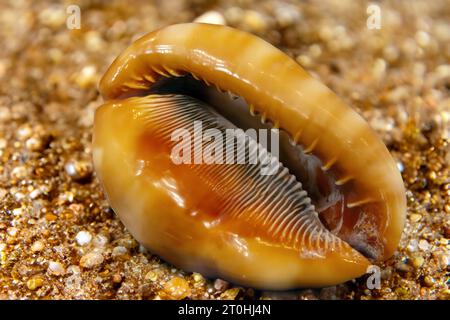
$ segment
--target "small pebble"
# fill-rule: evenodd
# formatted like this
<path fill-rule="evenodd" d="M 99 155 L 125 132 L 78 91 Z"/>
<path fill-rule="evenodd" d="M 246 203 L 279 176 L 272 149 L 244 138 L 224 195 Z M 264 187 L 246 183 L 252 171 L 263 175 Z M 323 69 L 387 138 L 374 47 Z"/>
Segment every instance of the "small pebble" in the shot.
<path fill-rule="evenodd" d="M 318 58 L 322 53 L 322 50 L 320 45 L 318 44 L 314 44 L 310 46 L 308 50 L 310 56 L 314 58 Z"/>
<path fill-rule="evenodd" d="M 81 270 L 79 266 L 75 265 L 72 265 L 67 268 L 67 272 L 70 274 L 76 275 L 81 273 Z"/>
<path fill-rule="evenodd" d="M 97 71 L 95 66 L 91 65 L 89 66 L 85 66 L 76 77 L 75 81 L 78 86 L 82 88 L 87 88 L 90 86 L 94 85 L 97 81 Z"/>
<path fill-rule="evenodd" d="M 214 288 L 219 291 L 221 291 L 225 290 L 229 287 L 229 283 L 228 282 L 218 278 L 214 282 Z"/>
<path fill-rule="evenodd" d="M 17 193 L 13 193 L 15 194 L 13 195 L 17 202 L 18 200 L 18 202 L 24 199 L 25 198 L 25 194 L 20 192 L 15 192 Z"/>
<path fill-rule="evenodd" d="M 86 47 L 91 51 L 100 51 L 104 48 L 105 44 L 105 42 L 102 38 L 101 34 L 98 31 L 92 30 L 85 33 L 85 39 Z M 88 76 L 92 76 L 95 77 L 96 75 L 96 69 L 94 68 L 91 70 L 88 69 Z M 84 70 L 83 68 L 82 72 L 86 72 Z M 93 66 L 89 67 L 90 68 Z M 78 81 L 80 80 L 79 78 Z"/>
<path fill-rule="evenodd" d="M 141 244 L 140 244 L 138 249 L 139 253 L 143 253 L 144 254 L 148 252 L 148 250 Z"/>
<path fill-rule="evenodd" d="M 26 148 L 31 151 L 39 151 L 43 149 L 44 145 L 42 139 L 36 137 L 32 137 L 28 139 L 27 139 L 25 143 Z"/>
<path fill-rule="evenodd" d="M 386 46 L 383 50 L 383 56 L 388 62 L 392 63 L 398 60 L 399 56 L 399 53 L 398 48 L 392 45 L 388 45 L 390 46 Z"/>
<path fill-rule="evenodd" d="M 450 253 L 445 253 L 440 256 L 440 262 L 443 267 L 447 267 L 450 266 Z"/>
<path fill-rule="evenodd" d="M 66 163 L 65 167 L 64 167 L 67 174 L 75 181 L 82 181 L 88 178 L 92 175 L 92 165 L 90 162 L 82 160 L 70 160 L 70 161 Z"/>
<path fill-rule="evenodd" d="M 424 277 L 424 284 L 429 287 L 433 287 L 436 282 L 436 281 L 432 276 L 428 275 Z"/>
<path fill-rule="evenodd" d="M 87 231 L 81 231 L 77 233 L 76 238 L 75 238 L 79 246 L 84 246 L 90 243 L 92 239 L 92 235 Z"/>
<path fill-rule="evenodd" d="M 299 297 L 298 295 L 299 300 L 318 300 L 319 298 L 317 294 L 311 289 L 305 289 L 307 290 L 303 290 L 299 293 Z"/>
<path fill-rule="evenodd" d="M 393 268 L 388 266 L 389 267 L 385 267 L 387 268 L 381 270 L 381 275 L 380 273 L 381 279 L 386 280 L 390 278 L 391 278 L 393 272 Z"/>
<path fill-rule="evenodd" d="M 409 252 L 413 253 L 417 251 L 418 247 L 418 243 L 417 239 L 413 239 L 411 240 L 410 240 L 406 248 Z"/>
<path fill-rule="evenodd" d="M 94 237 L 92 242 L 95 247 L 103 247 L 107 245 L 109 241 L 107 236 L 100 234 Z"/>
<path fill-rule="evenodd" d="M 418 214 L 411 214 L 410 217 L 410 221 L 415 223 L 416 222 L 420 221 L 422 217 L 422 215 Z"/>
<path fill-rule="evenodd" d="M 12 169 L 11 174 L 12 177 L 18 179 L 22 179 L 26 178 L 27 174 L 27 170 L 25 166 L 17 166 Z"/>
<path fill-rule="evenodd" d="M 444 300 L 450 300 L 450 289 L 444 289 L 439 295 L 439 299 Z"/>
<path fill-rule="evenodd" d="M 21 208 L 16 208 L 12 210 L 12 214 L 15 216 L 21 216 L 23 214 L 24 210 Z"/>
<path fill-rule="evenodd" d="M 57 220 L 57 216 L 51 213 L 48 213 L 44 215 L 44 217 L 46 220 L 51 222 Z"/>
<path fill-rule="evenodd" d="M 224 14 L 227 21 L 231 24 L 237 24 L 241 21 L 243 16 L 244 16 L 244 11 L 242 8 L 238 7 L 231 7 L 227 9 Z"/>
<path fill-rule="evenodd" d="M 128 238 L 123 238 L 118 240 L 117 243 L 117 245 L 122 246 L 129 249 L 133 249 L 140 245 L 139 244 L 135 239 L 126 237 Z"/>
<path fill-rule="evenodd" d="M 422 256 L 418 256 L 414 257 L 411 261 L 412 261 L 412 265 L 417 269 L 419 269 L 423 265 L 425 260 L 424 259 Z"/>
<path fill-rule="evenodd" d="M 8 193 L 8 191 L 6 189 L 0 188 L 0 200 L 4 199 Z"/>
<path fill-rule="evenodd" d="M 221 13 L 217 11 L 208 11 L 198 17 L 193 21 L 199 23 L 204 23 L 221 25 L 225 25 L 226 23 L 225 19 Z"/>
<path fill-rule="evenodd" d="M 7 145 L 7 140 L 3 138 L 0 138 L 0 149 L 4 149 Z"/>
<path fill-rule="evenodd" d="M 38 16 L 39 20 L 43 25 L 57 29 L 63 26 L 66 20 L 66 14 L 65 10 L 63 6 L 55 5 L 51 5 L 41 10 L 43 11 L 40 11 Z"/>
<path fill-rule="evenodd" d="M 33 291 L 39 288 L 44 284 L 44 280 L 42 276 L 33 276 L 32 278 L 27 281 L 27 283 L 26 283 L 29 290 L 33 290 Z"/>
<path fill-rule="evenodd" d="M 0 106 L 0 121 L 5 122 L 11 119 L 11 111 L 8 107 Z"/>
<path fill-rule="evenodd" d="M 428 251 L 430 249 L 430 245 L 427 240 L 423 239 L 421 241 L 420 239 L 418 246 L 420 250 L 424 251 Z"/>
<path fill-rule="evenodd" d="M 117 284 L 117 283 L 121 283 L 122 281 L 122 276 L 119 274 L 117 273 L 112 276 L 112 281 Z"/>
<path fill-rule="evenodd" d="M 34 200 L 34 199 L 38 198 L 41 194 L 41 191 L 38 189 L 34 189 L 34 190 L 30 192 L 29 197 L 29 198 Z"/>
<path fill-rule="evenodd" d="M 430 37 L 428 33 L 424 31 L 418 31 L 415 36 L 415 38 L 418 44 L 422 47 L 427 47 L 430 42 Z"/>
<path fill-rule="evenodd" d="M 57 276 L 65 274 L 65 269 L 63 265 L 59 262 L 54 261 L 50 261 L 48 267 L 48 272 L 52 274 Z"/>
<path fill-rule="evenodd" d="M 311 58 L 309 56 L 305 55 L 299 55 L 296 59 L 299 64 L 305 68 L 307 68 L 311 67 L 313 63 Z"/>
<path fill-rule="evenodd" d="M 256 11 L 251 10 L 247 10 L 244 14 L 242 22 L 243 22 L 245 28 L 249 30 L 251 32 L 262 33 L 266 30 L 268 26 L 266 21 L 263 15 L 260 13 Z"/>
<path fill-rule="evenodd" d="M 180 277 L 175 277 L 170 280 L 166 282 L 163 289 L 165 293 L 171 296 L 172 298 L 181 300 L 187 297 L 191 294 L 191 291 L 188 282 L 184 279 Z"/>
<path fill-rule="evenodd" d="M 43 242 L 38 240 L 39 241 L 36 241 L 32 244 L 31 249 L 34 252 L 38 252 L 44 249 L 44 244 Z"/>
<path fill-rule="evenodd" d="M 15 237 L 18 234 L 19 230 L 19 229 L 15 227 L 11 227 L 7 229 L 7 234 L 11 236 L 11 237 Z"/>
<path fill-rule="evenodd" d="M 113 248 L 112 252 L 112 256 L 114 259 L 121 260 L 126 259 L 128 256 L 128 252 L 127 248 L 126 248 L 122 246 L 117 246 Z"/>
<path fill-rule="evenodd" d="M 204 277 L 199 273 L 195 273 L 195 271 L 192 275 L 193 279 L 196 283 L 202 282 L 204 281 Z"/>
<path fill-rule="evenodd" d="M 149 271 L 145 276 L 145 280 L 155 282 L 158 278 L 158 273 L 154 271 Z"/>
<path fill-rule="evenodd" d="M 220 295 L 220 298 L 223 300 L 234 300 L 237 296 L 239 294 L 240 290 L 239 288 L 232 288 L 227 290 Z"/>
<path fill-rule="evenodd" d="M 274 13 L 276 21 L 281 28 L 285 28 L 293 25 L 299 21 L 300 19 L 300 14 L 296 7 L 284 4 L 280 5 L 276 8 Z"/>
<path fill-rule="evenodd" d="M 18 139 L 24 141 L 30 137 L 31 137 L 32 133 L 32 129 L 29 124 L 25 124 L 18 129 L 16 134 Z"/>
<path fill-rule="evenodd" d="M 90 252 L 83 256 L 80 260 L 80 265 L 85 268 L 93 268 L 98 266 L 102 264 L 104 260 L 103 255 L 99 253 L 94 252 Z"/>
<path fill-rule="evenodd" d="M 376 59 L 372 67 L 372 74 L 374 78 L 378 81 L 384 78 L 386 71 L 387 65 L 385 60 L 383 59 Z"/>

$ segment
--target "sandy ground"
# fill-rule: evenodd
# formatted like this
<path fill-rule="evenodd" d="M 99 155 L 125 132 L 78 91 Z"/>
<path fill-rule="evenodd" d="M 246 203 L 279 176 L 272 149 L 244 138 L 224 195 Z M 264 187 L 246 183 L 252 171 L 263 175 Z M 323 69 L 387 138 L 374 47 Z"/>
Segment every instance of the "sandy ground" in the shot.
<path fill-rule="evenodd" d="M 303 3 L 265 0 L 261 1 L 133 1 L 132 5 L 124 1 L 5 1 L 0 3 L 0 298 L 9 299 L 354 299 L 450 299 L 450 268 L 450 146 L 450 3 L 446 1 L 380 1 L 381 29 L 369 29 L 366 23 L 368 2 L 334 0 Z M 334 287 L 283 292 L 265 292 L 235 286 L 220 279 L 205 279 L 199 274 L 186 273 L 162 261 L 140 246 L 127 231 L 109 207 L 91 165 L 91 141 L 94 109 L 102 103 L 96 88 L 99 78 L 114 58 L 136 38 L 160 26 L 192 20 L 210 10 L 216 10 L 232 26 L 257 34 L 289 54 L 311 73 L 323 81 L 364 117 L 383 139 L 401 170 L 407 190 L 408 205 L 407 222 L 398 252 L 381 267 L 381 289 L 369 290 L 364 277 Z M 81 10 L 81 30 L 68 30 L 66 7 L 75 3 Z"/>

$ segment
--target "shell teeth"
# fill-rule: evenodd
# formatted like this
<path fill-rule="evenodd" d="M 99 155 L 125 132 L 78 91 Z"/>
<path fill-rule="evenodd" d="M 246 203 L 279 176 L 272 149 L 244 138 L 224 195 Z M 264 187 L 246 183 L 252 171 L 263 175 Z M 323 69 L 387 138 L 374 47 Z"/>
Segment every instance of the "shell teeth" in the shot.
<path fill-rule="evenodd" d="M 289 138 L 289 142 L 291 146 L 296 146 L 297 145 L 292 136 Z"/>
<path fill-rule="evenodd" d="M 302 130 L 300 130 L 293 136 L 292 143 L 295 145 L 297 145 L 300 139 L 302 132 Z"/>
<path fill-rule="evenodd" d="M 236 95 L 229 91 L 227 91 L 229 98 L 233 100 L 236 100 L 240 97 Z"/>
<path fill-rule="evenodd" d="M 163 67 L 166 71 L 168 73 L 172 76 L 175 77 L 179 77 L 183 75 L 184 74 L 174 69 L 169 68 L 165 67 Z"/>
<path fill-rule="evenodd" d="M 216 89 L 220 92 L 222 93 L 226 92 L 220 88 L 218 84 L 215 84 Z"/>
<path fill-rule="evenodd" d="M 311 153 L 314 149 L 317 144 L 319 139 L 317 137 L 305 150 L 304 148 L 304 153 Z"/>
<path fill-rule="evenodd" d="M 153 83 L 155 82 L 155 78 L 151 75 L 150 74 L 146 74 L 142 77 L 147 81 Z"/>
<path fill-rule="evenodd" d="M 249 110 L 251 115 L 254 116 L 256 115 L 254 105 L 250 104 L 249 105 Z"/>
<path fill-rule="evenodd" d="M 266 113 L 264 113 L 266 112 L 262 113 L 261 118 L 261 122 L 262 124 L 266 124 L 267 122 Z"/>
<path fill-rule="evenodd" d="M 344 184 L 353 179 L 354 179 L 354 177 L 349 175 L 350 176 L 346 176 L 337 180 L 336 180 L 335 184 L 339 186 L 343 185 Z"/>
<path fill-rule="evenodd" d="M 140 81 L 143 79 L 139 76 L 137 75 L 134 75 L 130 76 L 130 79 L 133 81 Z"/>
<path fill-rule="evenodd" d="M 148 85 L 142 83 L 136 82 L 132 82 L 130 83 L 126 83 L 125 82 L 123 91 L 129 91 L 129 89 L 134 89 L 132 90 L 141 89 L 147 89 L 148 87 Z"/>
<path fill-rule="evenodd" d="M 349 208 L 353 208 L 359 206 L 372 202 L 374 202 L 374 199 L 370 198 L 367 198 L 360 200 L 348 203 L 347 202 L 347 207 Z"/>
<path fill-rule="evenodd" d="M 159 69 L 155 66 L 152 66 L 153 71 L 165 77 L 169 77 L 171 75 L 165 71 L 161 69 Z"/>
<path fill-rule="evenodd" d="M 337 161 L 337 157 L 334 157 L 332 158 L 320 168 L 324 171 L 325 171 L 329 170 L 335 163 Z"/>

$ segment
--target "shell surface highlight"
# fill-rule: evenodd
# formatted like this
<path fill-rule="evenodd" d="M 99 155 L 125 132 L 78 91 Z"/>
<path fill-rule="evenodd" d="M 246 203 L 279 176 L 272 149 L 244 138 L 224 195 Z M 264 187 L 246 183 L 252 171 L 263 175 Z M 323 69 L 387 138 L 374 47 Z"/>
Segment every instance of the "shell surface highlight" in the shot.
<path fill-rule="evenodd" d="M 101 80 L 100 91 L 107 102 L 96 111 L 94 130 L 94 165 L 113 209 L 136 238 L 153 252 L 185 270 L 201 272 L 207 276 L 218 276 L 242 284 L 260 288 L 283 289 L 304 286 L 325 286 L 339 283 L 363 275 L 370 263 L 385 260 L 395 252 L 404 225 L 406 206 L 404 186 L 399 172 L 386 147 L 364 120 L 354 111 L 342 103 L 332 91 L 310 76 L 293 60 L 276 48 L 253 35 L 223 26 L 191 23 L 170 26 L 151 33 L 136 41 L 115 60 Z M 294 146 L 283 148 L 277 173 L 270 176 L 258 175 L 261 163 L 250 165 L 202 164 L 175 164 L 170 151 L 175 147 L 171 137 L 173 130 L 182 128 L 195 135 L 193 123 L 199 121 L 222 132 L 231 127 L 242 127 L 243 119 L 249 116 L 249 112 L 259 114 L 258 119 L 280 128 Z M 245 100 L 244 109 L 238 109 L 232 99 L 218 98 L 205 83 L 218 92 L 227 91 Z M 265 153 L 257 143 L 246 140 L 250 150 Z M 226 145 L 235 147 L 232 140 Z"/>

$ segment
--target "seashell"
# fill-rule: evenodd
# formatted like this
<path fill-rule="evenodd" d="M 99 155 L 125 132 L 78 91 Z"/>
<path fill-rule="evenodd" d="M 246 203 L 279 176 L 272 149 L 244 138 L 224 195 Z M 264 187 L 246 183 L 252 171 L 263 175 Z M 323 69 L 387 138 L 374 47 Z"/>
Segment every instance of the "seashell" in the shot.
<path fill-rule="evenodd" d="M 364 120 L 325 86 L 312 77 L 284 53 L 256 36 L 224 26 L 190 23 L 169 26 L 150 33 L 136 41 L 113 62 L 100 82 L 100 91 L 106 102 L 96 110 L 94 129 L 94 166 L 111 206 L 134 237 L 150 250 L 176 266 L 211 277 L 216 276 L 239 284 L 268 289 L 330 286 L 361 276 L 369 265 L 389 258 L 396 249 L 404 226 L 406 206 L 405 192 L 401 176 L 386 147 Z M 279 157 L 273 156 L 274 145 L 267 147 L 238 130 L 225 140 L 225 145 L 239 157 L 238 138 L 242 138 L 248 148 L 244 163 L 203 163 L 183 149 L 183 156 L 192 159 L 192 163 L 174 161 L 173 149 L 181 146 L 173 138 L 174 130 L 183 129 L 193 140 L 186 139 L 184 147 L 200 146 L 208 152 L 220 153 L 213 143 L 197 137 L 196 121 L 202 123 L 204 128 L 226 132 L 229 128 L 266 129 L 279 128 Z M 274 174 L 262 175 L 260 169 L 268 163 L 275 169 Z M 259 155 L 256 163 L 247 163 L 253 153 Z"/>

